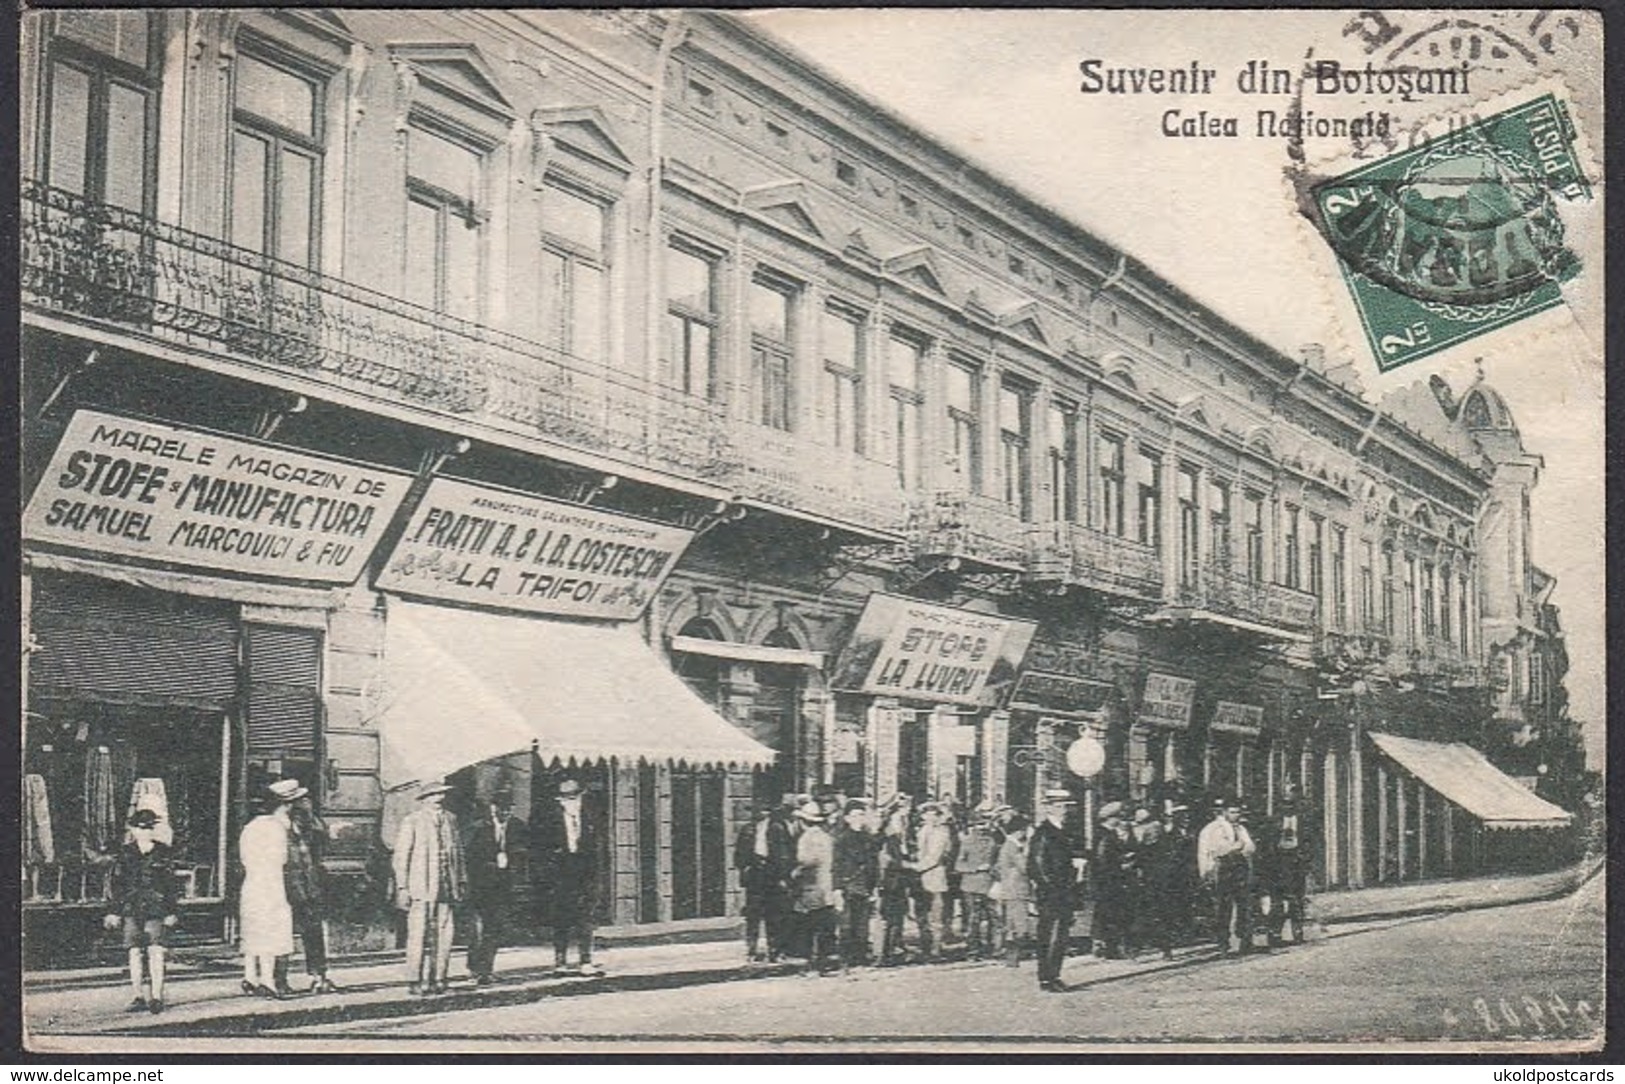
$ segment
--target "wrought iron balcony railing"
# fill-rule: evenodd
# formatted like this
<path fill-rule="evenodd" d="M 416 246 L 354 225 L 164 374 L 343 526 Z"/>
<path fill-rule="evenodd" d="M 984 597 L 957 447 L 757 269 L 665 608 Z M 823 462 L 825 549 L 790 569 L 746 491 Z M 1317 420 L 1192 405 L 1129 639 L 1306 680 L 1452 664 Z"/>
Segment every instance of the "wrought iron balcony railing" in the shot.
<path fill-rule="evenodd" d="M 1018 512 L 1005 504 L 987 497 L 952 491 L 934 491 L 918 498 L 910 505 L 906 533 L 908 548 L 913 555 L 927 557 L 955 557 L 1001 568 L 1023 571 L 1028 562 L 1030 524 L 1022 520 Z"/>
<path fill-rule="evenodd" d="M 739 496 L 896 534 L 903 532 L 907 524 L 907 501 L 894 467 L 824 444 L 815 445 L 801 436 L 761 425 L 736 423 L 727 432 L 729 469 L 724 478 Z"/>
<path fill-rule="evenodd" d="M 1403 676 L 1418 676 L 1448 679 L 1458 685 L 1478 685 L 1484 682 L 1484 671 L 1479 662 L 1455 642 L 1436 635 L 1423 634 L 1413 643 L 1396 643 L 1386 661 L 1389 672 Z"/>
<path fill-rule="evenodd" d="M 1258 581 L 1222 563 L 1211 562 L 1202 566 L 1194 582 L 1181 583 L 1178 594 L 1181 604 L 1256 623 L 1299 632 L 1313 630 L 1316 621 L 1317 600 L 1311 593 L 1272 583 Z"/>
<path fill-rule="evenodd" d="M 639 380 L 511 334 L 414 305 L 396 298 L 36 182 L 27 180 L 22 188 L 21 291 L 24 308 L 125 328 L 141 338 L 209 352 L 251 366 L 292 372 L 363 397 L 412 405 L 575 447 L 631 464 L 664 468 L 695 479 L 724 484 L 742 468 L 732 456 L 720 405 Z"/>
<path fill-rule="evenodd" d="M 1161 595 L 1163 579 L 1161 559 L 1153 546 L 1077 525 L 1070 525 L 1069 533 L 1074 561 L 1073 574 L 1075 582 L 1104 591 L 1145 599 L 1155 599 Z"/>
<path fill-rule="evenodd" d="M 1030 571 L 1033 575 L 1116 595 L 1149 600 L 1160 598 L 1162 581 L 1161 558 L 1152 546 L 1098 531 L 1080 524 L 1054 522 L 1033 527 L 1030 533 Z"/>

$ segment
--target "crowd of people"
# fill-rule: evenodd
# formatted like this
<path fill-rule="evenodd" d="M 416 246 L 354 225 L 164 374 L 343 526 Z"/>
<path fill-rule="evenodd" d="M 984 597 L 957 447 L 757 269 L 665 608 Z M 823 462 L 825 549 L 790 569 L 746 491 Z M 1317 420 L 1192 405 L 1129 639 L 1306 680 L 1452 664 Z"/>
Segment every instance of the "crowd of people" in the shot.
<path fill-rule="evenodd" d="M 1208 936 L 1221 954 L 1279 947 L 1290 924 L 1293 941 L 1304 940 L 1311 825 L 1291 788 L 1271 817 L 1253 819 L 1238 800 L 1215 799 L 1208 823 L 1196 830 L 1187 804 L 1169 801 L 1156 813 L 1148 803 L 1107 802 L 1097 812 L 1094 832 L 1083 832 L 1073 792 L 1060 788 L 1044 792 L 1038 824 L 1009 806 L 987 801 L 967 812 L 948 799 L 923 801 L 902 793 L 879 805 L 822 787 L 759 809 L 735 841 L 734 860 L 744 891 L 746 953 L 749 960 L 801 959 L 810 975 L 941 958 L 953 942 L 971 959 L 1000 959 L 1013 968 L 1029 953 L 1037 957 L 1040 988 L 1057 991 L 1077 911 L 1092 900 L 1091 951 L 1104 958 L 1123 958 L 1154 950 L 1171 959 L 1174 948 Z"/>
<path fill-rule="evenodd" d="M 922 801 L 901 793 L 880 804 L 824 786 L 758 809 L 736 838 L 733 857 L 742 888 L 748 961 L 802 960 L 809 975 L 944 958 L 948 949 L 1015 967 L 1031 954 L 1042 990 L 1058 990 L 1077 910 L 1092 900 L 1091 950 L 1106 959 L 1173 949 L 1207 936 L 1222 954 L 1279 946 L 1290 922 L 1294 941 L 1303 941 L 1312 822 L 1290 786 L 1273 814 L 1254 823 L 1238 800 L 1215 799 L 1208 823 L 1195 830 L 1188 805 L 1108 802 L 1098 810 L 1093 832 L 1084 832 L 1073 792 L 1055 788 L 1042 794 L 1038 823 L 1011 807 L 986 800 L 969 812 L 948 799 Z M 425 785 L 399 827 L 392 855 L 392 903 L 404 916 L 407 982 L 413 996 L 446 992 L 454 937 L 466 941 L 468 973 L 478 986 L 493 982 L 498 947 L 511 941 L 517 884 L 531 885 L 541 925 L 551 928 L 556 972 L 601 977 L 593 952 L 598 825 L 583 809 L 581 784 L 566 777 L 531 824 L 514 813 L 512 791 L 500 787 L 463 818 L 446 808 L 447 784 Z M 309 992 L 335 992 L 326 945 L 328 893 L 322 864 L 328 831 L 298 779 L 270 783 L 240 837 L 239 930 L 243 993 L 274 999 L 292 995 L 288 964 L 299 933 Z M 167 833 L 159 815 L 142 807 L 131 814 L 115 870 L 107 927 L 122 932 L 134 995 L 130 1010 L 163 1011 L 165 951 L 176 923 L 175 878 Z"/>

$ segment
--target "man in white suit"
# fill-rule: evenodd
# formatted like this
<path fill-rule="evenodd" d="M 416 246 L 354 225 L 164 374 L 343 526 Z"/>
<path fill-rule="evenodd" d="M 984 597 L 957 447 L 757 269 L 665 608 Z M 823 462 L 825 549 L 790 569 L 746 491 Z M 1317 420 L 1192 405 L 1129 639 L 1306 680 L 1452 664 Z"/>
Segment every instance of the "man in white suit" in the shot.
<path fill-rule="evenodd" d="M 407 913 L 406 961 L 411 994 L 440 994 L 446 991 L 453 934 L 453 907 L 467 896 L 467 875 L 462 842 L 455 815 L 444 808 L 444 797 L 452 788 L 441 783 L 425 787 L 418 795 L 419 808 L 402 820 L 393 854 L 396 906 Z"/>

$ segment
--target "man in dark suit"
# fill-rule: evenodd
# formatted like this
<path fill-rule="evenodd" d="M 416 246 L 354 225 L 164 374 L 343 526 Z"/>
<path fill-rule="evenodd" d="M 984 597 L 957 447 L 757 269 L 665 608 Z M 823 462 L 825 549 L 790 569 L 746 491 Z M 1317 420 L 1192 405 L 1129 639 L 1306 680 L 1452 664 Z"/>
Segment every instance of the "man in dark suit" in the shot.
<path fill-rule="evenodd" d="M 514 884 L 523 874 L 523 858 L 528 850 L 526 822 L 513 815 L 511 789 L 502 784 L 471 818 L 464 845 L 468 877 L 466 904 L 469 923 L 468 948 L 468 969 L 478 985 L 486 985 L 493 981 L 496 953 L 507 938 L 511 917 Z"/>
<path fill-rule="evenodd" d="M 580 975 L 603 976 L 603 969 L 593 962 L 593 929 L 596 901 L 598 835 L 596 825 L 584 805 L 582 785 L 573 778 L 565 778 L 558 786 L 556 799 L 544 807 L 536 826 L 536 861 L 535 880 L 545 922 L 553 931 L 556 971 L 566 971 L 569 942 L 573 936 L 578 946 Z"/>
<path fill-rule="evenodd" d="M 1261 864 L 1261 891 L 1267 891 L 1273 900 L 1269 920 L 1269 942 L 1271 946 L 1280 945 L 1286 921 L 1290 918 L 1293 926 L 1293 940 L 1299 944 L 1304 940 L 1307 905 L 1307 877 L 1312 854 L 1319 842 L 1318 827 L 1311 812 L 1301 800 L 1297 786 L 1289 782 L 1276 812 L 1265 825 L 1260 843 L 1263 860 Z"/>
<path fill-rule="evenodd" d="M 1111 959 L 1121 958 L 1126 953 L 1133 954 L 1133 946 L 1129 943 L 1132 930 L 1132 885 L 1136 872 L 1137 851 L 1134 839 L 1122 817 L 1122 802 L 1108 802 L 1098 813 L 1099 828 L 1096 834 L 1092 858 L 1091 873 L 1095 894 L 1094 924 L 1091 937 L 1096 955 Z"/>
<path fill-rule="evenodd" d="M 1064 992 L 1066 988 L 1059 976 L 1068 947 L 1075 903 L 1075 892 L 1081 860 L 1076 857 L 1074 846 L 1065 829 L 1066 816 L 1077 800 L 1063 787 L 1045 791 L 1042 804 L 1043 819 L 1034 832 L 1028 848 L 1028 874 L 1038 911 L 1038 978 L 1040 989 L 1049 992 Z"/>

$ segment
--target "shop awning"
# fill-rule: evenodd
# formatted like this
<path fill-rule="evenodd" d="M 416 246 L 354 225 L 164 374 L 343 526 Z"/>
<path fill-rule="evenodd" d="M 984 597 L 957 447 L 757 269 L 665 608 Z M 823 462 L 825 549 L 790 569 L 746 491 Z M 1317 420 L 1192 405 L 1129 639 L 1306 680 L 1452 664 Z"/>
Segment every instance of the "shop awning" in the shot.
<path fill-rule="evenodd" d="M 691 766 L 765 766 L 776 754 L 725 720 L 693 692 L 656 656 L 631 626 L 583 625 L 543 619 L 497 615 L 391 600 L 387 617 L 383 690 L 379 725 L 385 788 L 440 778 L 470 764 L 529 749 L 534 741 L 544 759 L 585 764 L 605 759 L 684 763 Z"/>
<path fill-rule="evenodd" d="M 671 651 L 702 655 L 728 660 L 766 663 L 780 665 L 798 665 L 821 669 L 824 664 L 824 653 L 806 650 L 730 642 L 676 634 L 670 641 Z"/>
<path fill-rule="evenodd" d="M 1476 749 L 1461 743 L 1438 743 L 1373 732 L 1371 738 L 1378 748 L 1434 791 L 1492 828 L 1560 828 L 1570 823 L 1572 815 L 1541 798 L 1496 768 Z"/>

